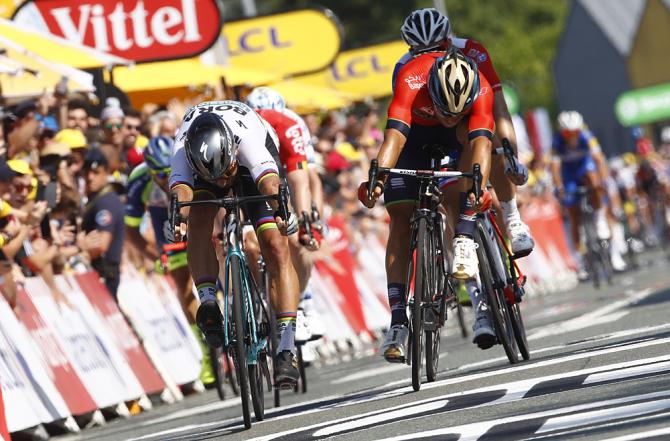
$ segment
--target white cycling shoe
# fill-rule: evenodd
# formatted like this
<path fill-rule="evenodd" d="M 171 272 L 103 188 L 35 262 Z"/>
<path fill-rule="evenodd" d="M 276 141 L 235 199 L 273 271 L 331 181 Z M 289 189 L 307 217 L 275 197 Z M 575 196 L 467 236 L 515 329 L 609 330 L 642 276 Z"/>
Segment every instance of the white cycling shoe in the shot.
<path fill-rule="evenodd" d="M 534 247 L 534 241 L 531 235 L 529 227 L 521 220 L 515 220 L 510 222 L 507 228 L 512 247 L 512 252 L 515 256 L 520 257 L 526 256 L 531 253 Z"/>
<path fill-rule="evenodd" d="M 611 238 L 611 232 L 607 220 L 602 216 L 598 216 L 596 223 L 596 230 L 598 238 L 602 240 L 607 240 Z"/>
<path fill-rule="evenodd" d="M 454 256 L 452 268 L 452 274 L 454 278 L 464 280 L 474 278 L 478 270 L 478 261 L 476 252 L 477 246 L 473 239 L 466 237 L 459 236 L 454 238 L 453 243 Z"/>
<path fill-rule="evenodd" d="M 380 353 L 388 362 L 395 363 L 404 363 L 406 358 L 406 350 L 409 333 L 408 327 L 403 324 L 391 326 L 386 335 L 383 343 L 380 348 Z"/>
<path fill-rule="evenodd" d="M 313 309 L 305 310 L 305 315 L 307 319 L 309 329 L 311 333 L 310 341 L 314 341 L 322 338 L 325 334 L 325 328 L 324 323 L 319 313 L 318 313 Z"/>
<path fill-rule="evenodd" d="M 309 320 L 305 313 L 303 309 L 297 309 L 296 321 L 295 342 L 298 343 L 304 343 L 309 341 L 312 337 L 312 333 L 309 324 Z"/>

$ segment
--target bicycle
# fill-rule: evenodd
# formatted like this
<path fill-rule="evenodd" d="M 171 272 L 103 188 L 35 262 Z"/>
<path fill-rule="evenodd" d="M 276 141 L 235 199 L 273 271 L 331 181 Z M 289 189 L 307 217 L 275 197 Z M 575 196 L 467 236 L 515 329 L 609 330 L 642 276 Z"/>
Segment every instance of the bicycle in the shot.
<path fill-rule="evenodd" d="M 277 200 L 279 204 L 279 213 L 282 218 L 288 219 L 288 193 L 285 185 L 280 185 L 278 195 L 231 196 L 215 199 L 181 202 L 173 195 L 171 203 L 173 219 L 179 219 L 179 210 L 183 207 L 210 204 L 225 208 L 226 214 L 222 230 L 225 234 L 226 257 L 225 262 L 225 279 L 223 294 L 223 321 L 220 331 L 223 347 L 232 357 L 241 396 L 244 425 L 248 430 L 251 426 L 251 415 L 250 408 L 252 407 L 257 421 L 263 421 L 264 415 L 263 376 L 267 381 L 269 391 L 273 387 L 268 364 L 268 338 L 270 334 L 270 316 L 247 263 L 243 249 L 242 222 L 239 214 L 240 206 L 247 203 Z M 229 311 L 232 296 L 232 311 Z"/>
<path fill-rule="evenodd" d="M 613 285 L 613 270 L 610 255 L 610 242 L 606 239 L 601 239 L 598 237 L 596 224 L 596 212 L 590 201 L 590 190 L 584 185 L 578 187 L 577 192 L 582 224 L 581 232 L 583 239 L 585 249 L 584 262 L 586 269 L 591 278 L 595 288 L 600 288 L 601 282 L 601 276 L 609 285 Z"/>
<path fill-rule="evenodd" d="M 524 360 L 530 359 L 530 353 L 520 308 L 519 304 L 522 300 L 524 295 L 524 287 L 526 279 L 516 262 L 518 258 L 525 257 L 528 253 L 520 255 L 514 255 L 511 251 L 500 228 L 497 224 L 493 210 L 490 209 L 482 213 L 477 213 L 475 236 L 482 288 L 486 297 L 498 343 L 502 345 L 510 364 L 516 364 L 519 360 L 519 352 Z M 514 164 L 511 160 L 514 153 L 507 139 L 502 139 L 502 149 L 495 149 L 494 154 L 503 153 Z M 475 198 L 479 197 L 480 180 L 473 185 L 475 192 Z M 480 174 L 475 176 L 475 181 L 482 178 Z"/>
<path fill-rule="evenodd" d="M 415 391 L 420 390 L 422 373 L 422 354 L 425 346 L 426 364 L 426 375 L 428 382 L 435 382 L 439 359 L 440 331 L 446 320 L 448 307 L 458 308 L 457 294 L 449 281 L 447 258 L 444 243 L 444 217 L 438 210 L 442 194 L 438 182 L 440 178 L 459 177 L 473 177 L 475 173 L 479 173 L 478 169 L 469 174 L 458 171 L 440 171 L 439 159 L 446 156 L 442 146 L 425 146 L 431 156 L 432 170 L 414 170 L 379 167 L 377 160 L 372 160 L 369 172 L 368 199 L 372 197 L 372 193 L 380 175 L 395 174 L 416 177 L 419 181 L 419 204 L 410 222 L 410 257 L 407 271 L 406 290 L 405 294 L 410 311 L 408 352 L 410 355 L 405 361 L 412 366 L 412 386 Z M 412 280 L 414 288 L 410 294 Z"/>

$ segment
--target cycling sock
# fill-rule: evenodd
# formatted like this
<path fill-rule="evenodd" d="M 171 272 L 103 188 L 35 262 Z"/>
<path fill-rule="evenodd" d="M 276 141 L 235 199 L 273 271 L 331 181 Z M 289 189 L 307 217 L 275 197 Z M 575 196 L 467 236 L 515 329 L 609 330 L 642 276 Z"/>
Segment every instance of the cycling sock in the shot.
<path fill-rule="evenodd" d="M 516 199 L 514 196 L 512 199 L 506 202 L 500 201 L 500 203 L 503 213 L 503 217 L 505 225 L 509 225 L 512 221 L 519 221 L 521 220 L 517 205 Z"/>
<path fill-rule="evenodd" d="M 284 312 L 276 314 L 277 332 L 279 343 L 277 349 L 277 354 L 283 351 L 289 351 L 293 354 L 295 344 L 294 339 L 296 327 L 296 312 Z"/>
<path fill-rule="evenodd" d="M 400 283 L 390 283 L 387 285 L 388 293 L 388 299 L 391 312 L 391 326 L 402 324 L 407 324 L 408 320 L 406 312 L 406 308 L 405 285 Z"/>
<path fill-rule="evenodd" d="M 481 284 L 478 273 L 475 278 L 465 281 L 465 286 L 471 301 L 473 309 L 476 316 L 479 312 L 482 306 L 484 298 L 482 291 L 480 288 Z"/>
<path fill-rule="evenodd" d="M 216 300 L 216 294 L 217 290 L 216 283 L 217 279 L 215 278 L 204 277 L 199 279 L 195 282 L 198 295 L 201 303 L 206 300 Z"/>
<path fill-rule="evenodd" d="M 474 236 L 476 225 L 476 214 L 473 205 L 468 197 L 467 193 L 461 192 L 460 195 L 460 212 L 458 221 L 455 228 L 455 235 L 465 236 L 470 238 L 474 238 Z"/>

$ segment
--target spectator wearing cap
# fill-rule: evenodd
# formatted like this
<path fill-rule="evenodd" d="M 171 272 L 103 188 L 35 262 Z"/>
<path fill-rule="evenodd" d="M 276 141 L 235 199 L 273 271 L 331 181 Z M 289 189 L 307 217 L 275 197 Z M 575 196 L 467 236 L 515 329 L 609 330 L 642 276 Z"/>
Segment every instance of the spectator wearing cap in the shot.
<path fill-rule="evenodd" d="M 113 145 L 116 151 L 120 154 L 122 147 L 124 138 L 123 125 L 125 115 L 117 98 L 109 98 L 107 101 L 107 105 L 103 110 L 100 117 L 104 135 L 103 138 L 104 142 Z"/>
<path fill-rule="evenodd" d="M 76 129 L 63 129 L 56 134 L 53 141 L 69 146 L 70 150 L 70 154 L 67 159 L 68 171 L 74 182 L 77 192 L 81 197 L 85 196 L 85 185 L 82 173 L 85 155 L 89 147 L 86 139 L 82 132 Z"/>
<path fill-rule="evenodd" d="M 109 162 L 104 153 L 98 149 L 90 149 L 85 157 L 84 168 L 87 195 L 88 201 L 84 210 L 82 225 L 83 232 L 77 237 L 77 244 L 82 251 L 88 255 L 92 266 L 98 273 L 115 299 L 120 279 L 120 265 L 124 235 L 124 209 L 122 201 L 109 184 L 108 180 L 110 175 Z"/>
<path fill-rule="evenodd" d="M 20 153 L 30 151 L 30 141 L 39 133 L 40 127 L 40 123 L 36 118 L 36 104 L 34 100 L 28 100 L 22 102 L 10 109 L 9 113 L 3 121 L 3 128 L 8 146 L 7 147 L 7 158 L 13 158 Z"/>

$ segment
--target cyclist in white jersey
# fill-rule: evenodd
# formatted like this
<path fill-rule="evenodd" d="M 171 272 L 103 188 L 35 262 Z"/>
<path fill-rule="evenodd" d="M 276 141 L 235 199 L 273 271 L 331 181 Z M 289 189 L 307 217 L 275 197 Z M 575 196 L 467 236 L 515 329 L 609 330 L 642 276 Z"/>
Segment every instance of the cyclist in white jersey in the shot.
<path fill-rule="evenodd" d="M 223 197 L 232 189 L 240 196 L 277 194 L 280 183 L 276 135 L 263 119 L 245 104 L 234 101 L 211 101 L 202 103 L 188 110 L 177 134 L 173 151 L 169 184 L 171 193 L 177 195 L 179 202 Z M 292 213 L 286 221 L 277 216 L 277 201 L 246 204 L 243 209 L 248 219 L 253 222 L 261 249 L 271 278 L 271 301 L 276 312 L 279 342 L 275 356 L 275 380 L 278 385 L 296 383 L 299 378 L 294 351 L 295 317 L 299 298 L 298 279 L 291 263 L 287 235 L 297 232 L 297 219 Z M 211 204 L 180 209 L 180 219 L 172 219 L 171 224 L 174 228 L 175 240 L 181 240 L 188 232 L 188 261 L 200 301 L 196 320 L 210 345 L 220 346 L 222 342 L 219 334 L 222 318 L 216 299 L 216 284 L 219 268 L 212 240 L 213 223 L 219 209 Z"/>

